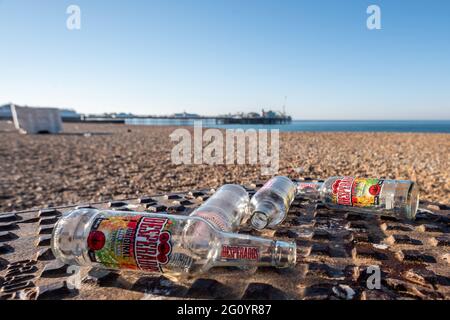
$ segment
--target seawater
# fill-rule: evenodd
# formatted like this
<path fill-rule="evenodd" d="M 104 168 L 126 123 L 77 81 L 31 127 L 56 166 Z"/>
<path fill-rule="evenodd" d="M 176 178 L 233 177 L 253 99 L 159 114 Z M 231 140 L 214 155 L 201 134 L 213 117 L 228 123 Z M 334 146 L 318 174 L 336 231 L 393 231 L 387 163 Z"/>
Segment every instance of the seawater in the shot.
<path fill-rule="evenodd" d="M 348 121 L 336 120 L 330 121 L 316 120 L 293 120 L 290 124 L 276 125 L 244 125 L 240 124 L 226 125 L 216 125 L 213 119 L 202 120 L 202 126 L 227 129 L 236 129 L 241 128 L 245 130 L 250 128 L 259 129 L 278 129 L 285 132 L 293 131 L 314 132 L 412 132 L 435 133 L 450 133 L 450 120 L 422 120 L 388 121 L 383 120 L 371 121 Z M 194 120 L 188 119 L 127 119 L 124 123 L 134 125 L 158 125 L 181 126 L 190 126 L 194 125 Z"/>

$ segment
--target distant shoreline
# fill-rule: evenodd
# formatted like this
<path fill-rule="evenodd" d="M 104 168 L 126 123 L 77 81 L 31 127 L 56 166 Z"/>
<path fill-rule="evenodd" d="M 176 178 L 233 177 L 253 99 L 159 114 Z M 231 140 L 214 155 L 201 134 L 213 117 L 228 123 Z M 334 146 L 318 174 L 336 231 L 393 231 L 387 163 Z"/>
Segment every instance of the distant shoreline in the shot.
<path fill-rule="evenodd" d="M 203 128 L 234 129 L 268 129 L 277 129 L 281 132 L 296 132 L 300 133 L 305 132 L 338 132 L 345 133 L 364 132 L 369 133 L 373 132 L 382 133 L 425 133 L 450 134 L 450 120 L 293 120 L 288 124 L 216 124 L 203 119 L 202 124 Z M 96 119 L 88 121 L 81 121 L 63 120 L 64 123 L 99 125 L 128 125 L 132 126 L 175 127 L 192 127 L 195 121 L 201 121 L 192 119 L 153 119 L 131 118 L 127 119 L 123 118 L 113 118 L 109 119 Z M 0 119 L 0 122 L 6 122 L 12 120 L 4 119 Z"/>

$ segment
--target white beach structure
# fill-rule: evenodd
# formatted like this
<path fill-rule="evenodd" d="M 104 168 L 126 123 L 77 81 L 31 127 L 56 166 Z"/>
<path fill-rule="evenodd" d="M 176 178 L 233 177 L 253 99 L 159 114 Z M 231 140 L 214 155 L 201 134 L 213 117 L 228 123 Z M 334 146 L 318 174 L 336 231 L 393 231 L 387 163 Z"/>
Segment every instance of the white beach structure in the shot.
<path fill-rule="evenodd" d="M 62 131 L 62 123 L 60 114 L 58 109 L 54 108 L 44 108 L 22 107 L 11 105 L 11 110 L 15 127 L 22 133 L 28 134 L 49 133 L 58 133 Z"/>

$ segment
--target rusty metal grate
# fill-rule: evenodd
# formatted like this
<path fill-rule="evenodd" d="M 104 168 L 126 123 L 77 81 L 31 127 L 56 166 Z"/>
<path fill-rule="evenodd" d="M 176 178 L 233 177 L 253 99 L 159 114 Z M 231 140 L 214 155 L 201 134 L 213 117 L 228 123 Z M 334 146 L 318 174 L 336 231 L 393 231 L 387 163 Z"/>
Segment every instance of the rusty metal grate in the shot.
<path fill-rule="evenodd" d="M 0 299 L 264 299 L 450 299 L 450 206 L 422 202 L 415 222 L 407 222 L 388 217 L 367 216 L 355 213 L 331 211 L 320 205 L 309 203 L 298 197 L 294 202 L 287 219 L 277 230 L 253 231 L 249 228 L 243 228 L 241 232 L 296 241 L 298 246 L 298 263 L 294 270 L 263 268 L 244 270 L 236 268 L 215 268 L 201 278 L 186 280 L 179 282 L 161 275 L 152 275 L 128 272 L 109 271 L 86 268 L 80 270 L 81 286 L 71 286 L 74 277 L 69 266 L 58 264 L 50 250 L 50 237 L 54 226 L 61 214 L 75 206 L 0 214 Z M 122 201 L 89 204 L 88 206 L 118 210 L 161 212 L 165 211 L 175 214 L 188 214 L 210 195 L 209 189 L 195 192 L 160 195 Z M 381 271 L 381 289 L 367 289 L 368 267 L 378 265 Z M 247 186 L 249 193 L 254 193 L 262 184 Z"/>

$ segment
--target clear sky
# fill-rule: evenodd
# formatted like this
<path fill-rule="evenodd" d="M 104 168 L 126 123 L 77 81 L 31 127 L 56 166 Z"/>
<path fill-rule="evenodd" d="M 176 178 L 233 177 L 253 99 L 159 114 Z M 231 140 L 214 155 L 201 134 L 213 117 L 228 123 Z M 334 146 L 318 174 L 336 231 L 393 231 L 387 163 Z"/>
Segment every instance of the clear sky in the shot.
<path fill-rule="evenodd" d="M 71 107 L 80 112 L 130 112 L 140 114 L 166 114 L 185 111 L 209 115 L 241 111 L 259 111 L 263 108 L 281 109 L 286 96 L 286 110 L 296 119 L 450 119 L 450 1 L 350 0 L 343 1 L 331 0 L 327 1 L 201 0 L 121 1 L 107 0 L 0 0 L 0 104 L 10 102 L 35 106 Z M 381 7 L 381 30 L 368 30 L 366 8 L 373 3 Z M 81 30 L 68 30 L 66 9 L 73 3 L 81 8 Z"/>

